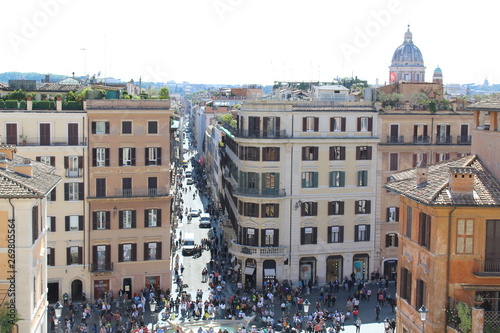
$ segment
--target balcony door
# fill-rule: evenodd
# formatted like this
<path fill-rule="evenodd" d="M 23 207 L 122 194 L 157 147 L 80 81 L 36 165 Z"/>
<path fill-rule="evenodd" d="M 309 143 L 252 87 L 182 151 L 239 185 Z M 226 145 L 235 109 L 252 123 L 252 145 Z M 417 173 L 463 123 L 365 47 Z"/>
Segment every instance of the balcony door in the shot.
<path fill-rule="evenodd" d="M 17 124 L 15 123 L 7 123 L 6 126 L 7 137 L 7 141 L 6 144 L 10 144 L 17 145 L 18 141 L 18 137 Z"/>
<path fill-rule="evenodd" d="M 393 142 L 398 142 L 399 130 L 399 125 L 397 124 L 391 124 L 390 127 L 390 141 Z"/>
<path fill-rule="evenodd" d="M 78 130 L 78 123 L 69 123 L 68 126 L 68 145 L 78 145 L 78 139 L 79 135 Z"/>
<path fill-rule="evenodd" d="M 122 185 L 123 195 L 124 197 L 128 197 L 132 196 L 132 178 L 122 178 Z"/>
<path fill-rule="evenodd" d="M 39 125 L 40 141 L 40 145 L 50 145 L 51 143 L 50 136 L 51 138 L 51 128 L 50 123 L 40 123 Z"/>
<path fill-rule="evenodd" d="M 486 240 L 485 251 L 485 272 L 500 272 L 500 242 L 498 241 L 500 238 L 500 220 L 487 220 Z"/>

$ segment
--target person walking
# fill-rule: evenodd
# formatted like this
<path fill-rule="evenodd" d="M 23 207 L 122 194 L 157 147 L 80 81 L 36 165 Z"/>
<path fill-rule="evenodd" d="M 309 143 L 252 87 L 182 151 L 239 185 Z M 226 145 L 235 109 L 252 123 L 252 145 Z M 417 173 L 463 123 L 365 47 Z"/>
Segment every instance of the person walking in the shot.
<path fill-rule="evenodd" d="M 360 318 L 358 318 L 355 323 L 356 329 L 356 333 L 360 333 L 360 328 L 362 323 Z"/>
<path fill-rule="evenodd" d="M 374 320 L 379 321 L 379 317 L 381 309 L 380 305 L 378 303 L 375 307 L 376 317 L 376 319 Z"/>

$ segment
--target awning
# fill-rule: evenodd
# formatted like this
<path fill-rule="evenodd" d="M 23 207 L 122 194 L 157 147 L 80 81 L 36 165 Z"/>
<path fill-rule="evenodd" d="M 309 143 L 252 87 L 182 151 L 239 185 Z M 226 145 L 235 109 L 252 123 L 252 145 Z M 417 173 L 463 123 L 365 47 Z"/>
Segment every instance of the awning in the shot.
<path fill-rule="evenodd" d="M 462 289 L 465 290 L 486 291 L 500 291 L 500 285 L 462 285 Z"/>
<path fill-rule="evenodd" d="M 240 267 L 239 263 L 238 265 L 237 263 L 233 269 L 236 270 L 238 270 Z"/>
<path fill-rule="evenodd" d="M 255 267 L 246 267 L 244 271 L 244 274 L 247 275 L 253 275 L 254 271 L 255 271 Z"/>
<path fill-rule="evenodd" d="M 274 269 L 264 269 L 264 276 L 276 276 L 276 270 Z"/>

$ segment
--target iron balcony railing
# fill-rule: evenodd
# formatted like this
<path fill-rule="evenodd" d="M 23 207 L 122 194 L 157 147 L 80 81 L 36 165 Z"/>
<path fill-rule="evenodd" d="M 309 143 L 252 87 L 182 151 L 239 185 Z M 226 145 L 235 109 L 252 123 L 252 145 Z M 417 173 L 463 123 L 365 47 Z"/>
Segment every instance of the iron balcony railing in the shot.
<path fill-rule="evenodd" d="M 468 136 L 464 136 L 461 135 L 457 136 L 457 143 L 460 144 L 471 144 L 471 141 L 472 139 L 470 135 Z"/>
<path fill-rule="evenodd" d="M 387 136 L 387 143 L 392 144 L 404 144 L 404 136 Z"/>
<path fill-rule="evenodd" d="M 83 138 L 77 137 L 79 138 L 57 137 L 28 137 L 24 139 L 20 138 L 19 139 L 16 145 L 21 146 L 87 146 L 87 138 Z"/>
<path fill-rule="evenodd" d="M 484 259 L 486 260 L 475 259 L 474 267 L 473 271 L 476 276 L 499 276 L 500 278 L 500 259 Z"/>
<path fill-rule="evenodd" d="M 92 273 L 93 272 L 112 272 L 113 270 L 113 263 L 102 263 L 104 264 L 96 263 L 92 263 L 90 267 Z"/>
<path fill-rule="evenodd" d="M 282 197 L 286 196 L 286 194 L 285 189 L 264 189 L 244 188 L 236 188 L 234 189 L 235 195 L 254 197 Z"/>
<path fill-rule="evenodd" d="M 422 135 L 418 136 L 413 136 L 413 143 L 416 144 L 429 144 L 430 142 L 430 136 L 425 135 Z"/>
<path fill-rule="evenodd" d="M 267 247 L 263 247 L 243 245 L 239 244 L 233 239 L 230 243 L 229 251 L 235 255 L 246 255 L 253 258 L 263 258 L 278 257 L 282 257 L 288 255 L 288 246 Z"/>
<path fill-rule="evenodd" d="M 448 135 L 438 135 L 436 139 L 436 144 L 451 144 L 453 140 L 452 141 L 452 136 Z"/>
<path fill-rule="evenodd" d="M 163 196 L 168 195 L 167 189 L 149 188 L 147 189 L 115 189 L 115 197 L 146 197 Z"/>

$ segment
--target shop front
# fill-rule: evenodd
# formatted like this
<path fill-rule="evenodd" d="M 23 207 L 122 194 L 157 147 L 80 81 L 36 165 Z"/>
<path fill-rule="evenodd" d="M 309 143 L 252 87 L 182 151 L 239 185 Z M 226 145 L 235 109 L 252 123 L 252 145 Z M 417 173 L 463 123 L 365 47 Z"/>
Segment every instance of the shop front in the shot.
<path fill-rule="evenodd" d="M 335 256 L 331 256 L 327 257 L 326 264 L 326 278 L 325 282 L 328 283 L 331 281 L 335 281 L 337 279 L 342 282 L 343 276 L 343 271 L 342 273 L 343 263 L 343 257 L 339 255 L 333 255 Z"/>
<path fill-rule="evenodd" d="M 265 260 L 263 263 L 263 282 L 267 282 L 267 285 L 272 285 L 273 282 L 276 277 L 276 262 L 273 260 Z"/>
<path fill-rule="evenodd" d="M 105 298 L 105 294 L 109 291 L 110 287 L 110 280 L 108 279 L 102 279 L 98 280 L 94 280 L 93 286 L 94 294 L 93 294 L 95 299 L 101 298 L 103 299 Z"/>
<path fill-rule="evenodd" d="M 364 280 L 368 278 L 369 256 L 368 254 L 364 253 L 360 254 L 355 254 L 353 257 L 353 271 L 355 275 L 356 280 Z"/>
<path fill-rule="evenodd" d="M 300 271 L 299 276 L 300 281 L 302 281 L 303 285 L 309 285 L 309 281 L 311 281 L 314 285 L 316 273 L 316 263 L 317 261 L 315 257 L 305 257 L 300 259 L 299 266 Z"/>

